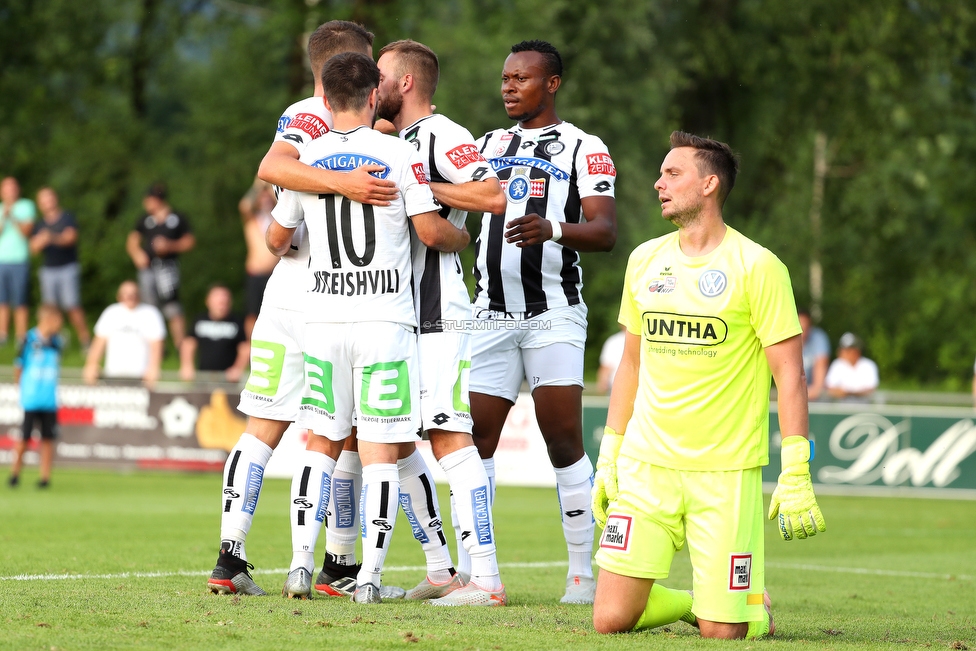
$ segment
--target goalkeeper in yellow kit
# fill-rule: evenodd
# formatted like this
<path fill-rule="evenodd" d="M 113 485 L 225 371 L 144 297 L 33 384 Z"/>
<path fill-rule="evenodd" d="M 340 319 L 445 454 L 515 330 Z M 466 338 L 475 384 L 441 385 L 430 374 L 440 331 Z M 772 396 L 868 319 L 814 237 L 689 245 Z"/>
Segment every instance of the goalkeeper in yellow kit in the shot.
<path fill-rule="evenodd" d="M 656 185 L 664 216 L 678 227 L 677 232 L 645 242 L 633 252 L 628 263 L 619 318 L 627 332 L 624 352 L 615 378 L 593 491 L 593 514 L 604 529 L 596 559 L 601 568 L 594 605 L 593 624 L 601 634 L 651 628 L 682 620 L 699 627 L 704 638 L 759 638 L 774 631 L 764 584 L 763 511 L 760 468 L 768 463 L 768 406 L 771 375 L 777 382 L 783 470 L 769 509 L 784 539 L 804 538 L 826 528 L 814 495 L 809 470 L 808 413 L 799 324 L 788 272 L 776 256 L 723 223 L 722 207 L 736 179 L 737 161 L 727 144 L 675 131 Z M 693 568 L 693 593 L 665 588 L 654 582 L 667 577 L 674 554 L 687 543 Z"/>

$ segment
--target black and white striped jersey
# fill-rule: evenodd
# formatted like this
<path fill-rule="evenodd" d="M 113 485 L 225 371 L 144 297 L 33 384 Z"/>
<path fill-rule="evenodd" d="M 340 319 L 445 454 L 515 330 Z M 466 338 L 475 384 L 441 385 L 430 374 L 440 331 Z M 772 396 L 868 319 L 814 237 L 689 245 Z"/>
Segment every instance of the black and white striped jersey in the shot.
<path fill-rule="evenodd" d="M 583 221 L 581 199 L 590 196 L 614 197 L 615 166 L 604 143 L 597 137 L 586 133 L 567 121 L 538 129 L 524 129 L 517 125 L 511 129 L 491 131 L 477 141 L 479 149 L 494 169 L 505 192 L 508 205 L 505 215 L 484 214 L 481 231 L 476 244 L 475 305 L 480 308 L 509 312 L 536 312 L 552 308 L 582 303 L 582 276 L 577 252 L 551 240 L 531 247 L 520 248 L 504 240 L 505 224 L 512 219 L 533 213 L 550 220 L 573 224 Z"/>
<path fill-rule="evenodd" d="M 463 277 L 462 267 L 457 253 L 443 253 L 425 247 L 412 230 L 414 280 L 420 334 L 443 332 L 447 321 L 456 322 L 470 318 L 470 298 Z M 430 181 L 457 184 L 488 179 L 497 177 L 489 164 L 480 153 L 470 132 L 443 115 L 430 115 L 419 120 L 400 132 L 402 138 L 416 147 L 424 163 Z M 438 213 L 459 228 L 463 228 L 467 212 L 443 206 Z"/>

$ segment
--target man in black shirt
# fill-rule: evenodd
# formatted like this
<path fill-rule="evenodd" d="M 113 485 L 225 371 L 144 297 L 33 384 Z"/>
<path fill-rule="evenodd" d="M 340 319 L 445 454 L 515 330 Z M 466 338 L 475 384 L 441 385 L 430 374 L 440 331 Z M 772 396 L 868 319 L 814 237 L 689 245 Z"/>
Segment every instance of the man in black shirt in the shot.
<path fill-rule="evenodd" d="M 185 218 L 172 210 L 166 199 L 167 193 L 164 185 L 157 183 L 150 187 L 143 201 L 143 206 L 147 213 L 137 221 L 126 242 L 126 249 L 138 270 L 140 290 L 144 301 L 159 308 L 167 319 L 174 346 L 179 350 L 185 333 L 185 322 L 178 294 L 180 282 L 178 255 L 192 249 L 195 245 L 195 238 Z"/>
<path fill-rule="evenodd" d="M 80 277 L 81 273 L 78 255 L 78 227 L 74 215 L 62 209 L 57 193 L 51 187 L 44 187 L 37 193 L 37 204 L 43 218 L 35 222 L 29 244 L 31 254 L 43 253 L 43 260 L 39 275 L 42 303 L 60 306 L 68 315 L 83 349 L 87 349 L 92 340 L 81 304 L 80 289 Z"/>
<path fill-rule="evenodd" d="M 250 352 L 246 339 L 242 320 L 237 316 L 231 314 L 232 296 L 229 289 L 222 285 L 214 285 L 209 290 L 206 301 L 207 312 L 198 316 L 187 335 L 183 340 L 180 350 L 181 367 L 180 375 L 183 380 L 190 381 L 195 377 L 195 367 L 203 371 L 224 371 L 226 379 L 233 382 L 239 381 L 247 364 Z"/>

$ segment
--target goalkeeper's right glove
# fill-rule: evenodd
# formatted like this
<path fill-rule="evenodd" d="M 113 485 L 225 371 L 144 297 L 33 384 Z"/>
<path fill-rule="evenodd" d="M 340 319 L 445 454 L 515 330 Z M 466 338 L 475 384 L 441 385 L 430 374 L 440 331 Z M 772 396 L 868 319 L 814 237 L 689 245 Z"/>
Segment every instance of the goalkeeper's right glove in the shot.
<path fill-rule="evenodd" d="M 624 437 L 609 427 L 605 427 L 596 468 L 592 493 L 592 509 L 597 525 L 601 528 L 605 527 L 607 516 L 606 512 L 610 502 L 615 500 L 618 492 L 617 481 L 616 462 Z"/>
<path fill-rule="evenodd" d="M 809 466 L 811 455 L 810 442 L 803 436 L 788 436 L 783 439 L 781 455 L 782 469 L 777 486 L 772 495 L 768 517 L 771 521 L 778 516 L 779 531 L 782 538 L 788 542 L 794 538 L 803 539 L 826 530 L 825 520 L 817 503 L 813 488 Z"/>

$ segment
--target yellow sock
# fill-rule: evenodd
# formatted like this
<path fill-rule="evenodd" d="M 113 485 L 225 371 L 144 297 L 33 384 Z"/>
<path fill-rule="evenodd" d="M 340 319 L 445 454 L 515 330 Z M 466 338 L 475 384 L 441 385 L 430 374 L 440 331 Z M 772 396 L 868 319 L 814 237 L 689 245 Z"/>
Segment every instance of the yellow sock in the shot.
<path fill-rule="evenodd" d="M 655 583 L 652 587 L 645 610 L 635 626 L 634 630 L 653 628 L 673 623 L 679 620 L 685 621 L 691 624 L 695 622 L 695 618 L 691 611 L 693 599 L 691 594 L 686 591 L 670 589 Z"/>
<path fill-rule="evenodd" d="M 767 636 L 769 634 L 770 626 L 770 616 L 768 611 L 764 609 L 763 614 L 763 621 L 759 622 L 749 622 L 746 639 L 760 639 Z"/>

